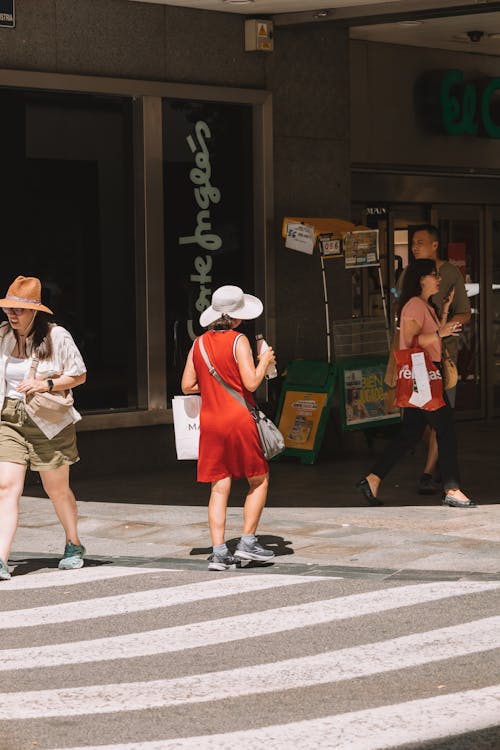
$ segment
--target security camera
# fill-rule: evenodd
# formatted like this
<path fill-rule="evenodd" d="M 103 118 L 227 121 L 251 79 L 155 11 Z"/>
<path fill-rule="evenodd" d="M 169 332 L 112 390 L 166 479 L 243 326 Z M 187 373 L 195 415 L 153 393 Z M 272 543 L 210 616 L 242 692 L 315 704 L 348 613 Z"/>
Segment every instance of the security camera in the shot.
<path fill-rule="evenodd" d="M 480 42 L 484 35 L 484 32 L 479 30 L 472 30 L 466 32 L 468 37 L 471 42 L 476 43 Z"/>

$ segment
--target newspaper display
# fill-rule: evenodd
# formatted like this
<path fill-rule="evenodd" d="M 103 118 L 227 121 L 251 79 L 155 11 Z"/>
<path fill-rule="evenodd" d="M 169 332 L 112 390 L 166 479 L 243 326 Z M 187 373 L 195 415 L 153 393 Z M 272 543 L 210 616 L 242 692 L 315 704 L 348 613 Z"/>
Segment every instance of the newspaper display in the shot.
<path fill-rule="evenodd" d="M 388 420 L 392 420 L 400 415 L 398 407 L 391 406 L 389 402 L 389 392 L 384 380 L 386 364 L 383 360 L 380 364 L 360 364 L 354 369 L 345 369 L 343 374 L 345 422 L 346 427 L 357 425 L 361 425 Z"/>
<path fill-rule="evenodd" d="M 298 448 L 302 450 L 313 450 L 322 413 L 326 405 L 328 394 L 290 390 L 286 394 L 278 427 L 284 436 L 286 448 Z"/>
<path fill-rule="evenodd" d="M 379 229 L 347 232 L 343 242 L 346 269 L 352 269 L 379 265 Z"/>

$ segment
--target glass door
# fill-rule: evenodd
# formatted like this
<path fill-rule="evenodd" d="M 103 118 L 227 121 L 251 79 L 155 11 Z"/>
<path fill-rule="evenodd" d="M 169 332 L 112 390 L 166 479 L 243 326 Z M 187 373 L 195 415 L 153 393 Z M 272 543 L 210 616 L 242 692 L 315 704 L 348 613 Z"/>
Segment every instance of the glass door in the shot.
<path fill-rule="evenodd" d="M 428 206 L 413 204 L 405 204 L 385 206 L 354 204 L 353 208 L 354 222 L 379 230 L 380 256 L 380 263 L 389 320 L 392 326 L 396 310 L 396 282 L 404 267 L 409 263 L 409 237 L 412 227 L 429 221 Z M 353 317 L 379 317 L 384 314 L 378 274 L 378 270 L 363 268 L 353 273 Z"/>
<path fill-rule="evenodd" d="M 482 332 L 486 330 L 485 324 L 486 316 L 484 249 L 484 210 L 481 206 L 445 205 L 438 205 L 433 207 L 431 214 L 432 223 L 438 227 L 440 232 L 440 256 L 458 267 L 463 276 L 471 307 L 471 321 L 464 326 L 458 343 L 459 347 L 457 364 L 459 376 L 457 388 L 456 409 L 462 416 L 481 417 L 486 415 L 486 340 L 483 341 Z M 498 264 L 500 270 L 500 254 Z"/>

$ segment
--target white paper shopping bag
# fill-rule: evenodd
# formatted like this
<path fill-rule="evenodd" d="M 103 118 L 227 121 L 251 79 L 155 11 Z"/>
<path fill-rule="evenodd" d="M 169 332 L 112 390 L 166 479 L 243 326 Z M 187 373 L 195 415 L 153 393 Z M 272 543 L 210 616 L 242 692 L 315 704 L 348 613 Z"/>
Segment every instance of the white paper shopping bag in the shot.
<path fill-rule="evenodd" d="M 174 422 L 175 443 L 178 460 L 197 460 L 199 448 L 199 437 L 201 398 L 199 395 L 189 395 L 185 396 L 175 396 L 172 401 L 172 406 Z"/>

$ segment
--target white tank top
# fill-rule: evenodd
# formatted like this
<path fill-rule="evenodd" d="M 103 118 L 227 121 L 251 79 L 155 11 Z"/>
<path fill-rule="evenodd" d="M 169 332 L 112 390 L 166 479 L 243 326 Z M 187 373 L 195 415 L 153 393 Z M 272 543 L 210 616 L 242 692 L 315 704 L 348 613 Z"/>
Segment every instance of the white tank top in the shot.
<path fill-rule="evenodd" d="M 9 398 L 24 399 L 24 394 L 18 392 L 17 389 L 21 382 L 27 378 L 27 359 L 23 359 L 11 356 L 7 360 L 5 372 L 6 390 L 6 397 Z"/>

